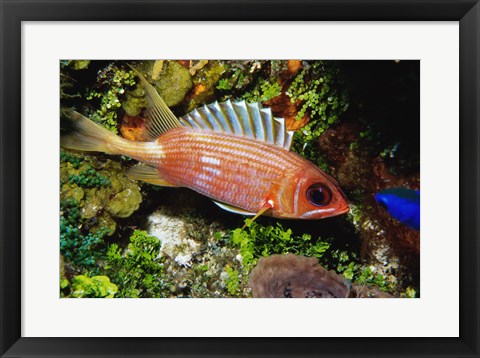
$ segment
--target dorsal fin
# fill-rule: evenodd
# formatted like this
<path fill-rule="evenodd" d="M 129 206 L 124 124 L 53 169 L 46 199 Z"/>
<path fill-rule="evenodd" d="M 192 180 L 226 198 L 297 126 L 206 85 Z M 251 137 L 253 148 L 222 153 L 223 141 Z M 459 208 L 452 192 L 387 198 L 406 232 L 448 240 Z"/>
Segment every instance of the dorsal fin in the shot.
<path fill-rule="evenodd" d="M 147 121 L 145 125 L 146 130 L 144 136 L 146 140 L 153 140 L 159 137 L 163 133 L 173 128 L 182 126 L 178 119 L 165 103 L 156 90 L 145 78 L 140 72 L 131 66 L 130 67 L 136 74 L 139 78 L 142 85 L 146 92 L 146 96 L 149 106 L 147 110 Z"/>
<path fill-rule="evenodd" d="M 180 118 L 181 125 L 187 126 L 242 136 L 258 140 L 290 150 L 293 136 L 293 131 L 287 131 L 285 127 L 285 122 L 283 118 L 277 118 L 273 117 L 270 108 L 261 108 L 260 103 L 234 102 L 228 101 L 221 103 L 215 102 L 196 109 L 184 116 Z"/>

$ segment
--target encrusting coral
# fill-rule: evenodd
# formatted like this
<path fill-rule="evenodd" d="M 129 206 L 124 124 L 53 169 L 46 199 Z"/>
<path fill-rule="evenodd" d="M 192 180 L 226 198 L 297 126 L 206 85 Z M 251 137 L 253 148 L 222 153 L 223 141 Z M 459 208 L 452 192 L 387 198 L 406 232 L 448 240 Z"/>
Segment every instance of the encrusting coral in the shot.
<path fill-rule="evenodd" d="M 291 254 L 284 255 L 275 255 L 260 258 L 259 262 L 250 275 L 249 282 L 254 298 L 357 298 L 394 297 L 389 294 L 367 286 L 356 285 L 349 282 L 341 275 L 339 275 L 332 271 L 328 271 L 319 264 L 316 258 L 308 258 L 303 256 Z"/>

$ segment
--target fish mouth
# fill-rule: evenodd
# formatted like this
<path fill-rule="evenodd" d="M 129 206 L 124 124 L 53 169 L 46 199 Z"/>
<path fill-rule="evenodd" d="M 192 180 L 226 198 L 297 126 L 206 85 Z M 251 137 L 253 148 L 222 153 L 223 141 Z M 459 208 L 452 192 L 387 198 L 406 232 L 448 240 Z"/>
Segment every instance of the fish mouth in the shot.
<path fill-rule="evenodd" d="M 308 212 L 300 216 L 301 219 L 319 219 L 328 218 L 348 213 L 350 210 L 349 204 L 345 204 L 338 208 L 333 209 L 333 208 L 326 210 L 319 210 Z"/>
<path fill-rule="evenodd" d="M 343 209 L 339 210 L 338 214 L 340 215 L 342 214 L 346 214 L 350 212 L 350 207 L 347 203 Z"/>
<path fill-rule="evenodd" d="M 350 211 L 350 206 L 347 204 L 345 204 L 333 211 L 330 216 L 337 216 L 349 213 Z"/>
<path fill-rule="evenodd" d="M 339 189 L 339 192 L 343 200 L 340 200 L 340 204 L 341 204 L 334 212 L 334 216 L 346 214 L 350 212 L 350 208 L 347 197 L 343 191 Z"/>

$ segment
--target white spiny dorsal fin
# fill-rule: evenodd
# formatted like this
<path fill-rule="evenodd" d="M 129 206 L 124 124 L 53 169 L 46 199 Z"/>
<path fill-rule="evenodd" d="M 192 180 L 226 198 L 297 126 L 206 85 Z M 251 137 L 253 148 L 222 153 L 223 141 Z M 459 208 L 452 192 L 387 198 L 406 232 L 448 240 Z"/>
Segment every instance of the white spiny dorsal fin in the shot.
<path fill-rule="evenodd" d="M 283 118 L 277 118 L 273 117 L 270 108 L 261 108 L 260 103 L 234 102 L 228 101 L 221 103 L 215 102 L 197 109 L 180 118 L 180 123 L 185 126 L 224 133 L 247 137 L 254 139 L 289 150 L 292 143 L 293 131 L 287 131 L 285 127 L 285 122 Z"/>
<path fill-rule="evenodd" d="M 257 214 L 228 204 L 218 202 L 213 200 L 213 202 L 221 208 L 225 210 L 233 213 L 238 214 L 249 216 L 254 216 Z"/>
<path fill-rule="evenodd" d="M 139 78 L 143 88 L 145 89 L 147 99 L 149 106 L 147 110 L 147 117 L 148 119 L 145 125 L 146 129 L 146 133 L 145 134 L 146 140 L 153 140 L 159 137 L 163 133 L 173 128 L 182 126 L 182 124 L 165 103 L 156 90 L 145 78 L 140 72 L 133 67 L 130 66 Z"/>
<path fill-rule="evenodd" d="M 247 107 L 247 103 L 244 101 L 240 102 L 235 102 L 231 104 L 234 110 L 235 114 L 239 120 L 239 122 L 243 129 L 244 136 L 254 139 L 256 139 L 253 126 L 252 119 L 249 114 Z"/>

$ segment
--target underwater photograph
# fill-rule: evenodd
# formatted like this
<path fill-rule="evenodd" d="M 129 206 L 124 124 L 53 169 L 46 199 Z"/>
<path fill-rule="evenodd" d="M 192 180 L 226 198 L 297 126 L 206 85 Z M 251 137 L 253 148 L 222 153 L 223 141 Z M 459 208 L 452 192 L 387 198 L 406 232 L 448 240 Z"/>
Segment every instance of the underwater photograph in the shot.
<path fill-rule="evenodd" d="M 60 243 L 60 298 L 420 298 L 420 60 L 293 60 L 60 60 Z"/>

